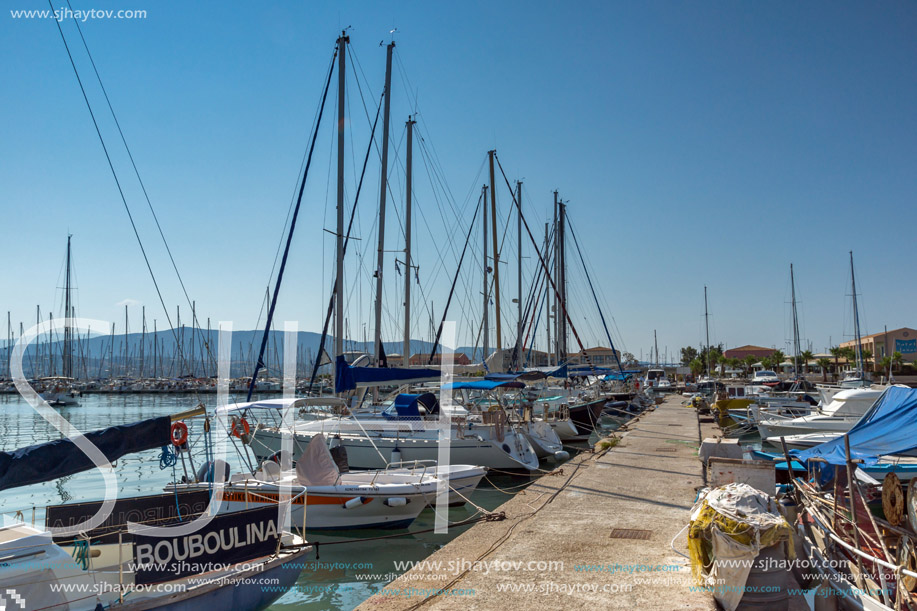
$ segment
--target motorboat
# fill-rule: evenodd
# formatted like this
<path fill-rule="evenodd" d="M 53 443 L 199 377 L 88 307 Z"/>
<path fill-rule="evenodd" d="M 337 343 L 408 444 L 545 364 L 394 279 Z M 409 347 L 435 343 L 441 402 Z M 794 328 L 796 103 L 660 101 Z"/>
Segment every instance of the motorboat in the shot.
<path fill-rule="evenodd" d="M 763 385 L 775 385 L 780 383 L 780 379 L 776 372 L 769 370 L 760 370 L 754 372 L 750 381 L 750 384 L 754 386 Z"/>
<path fill-rule="evenodd" d="M 43 378 L 38 382 L 45 390 L 40 393 L 41 398 L 53 407 L 69 407 L 78 406 L 80 393 L 72 387 L 73 378 L 56 376 L 52 377 Z"/>
<path fill-rule="evenodd" d="M 819 408 L 812 414 L 794 418 L 775 416 L 757 421 L 757 427 L 762 439 L 781 437 L 811 433 L 836 433 L 841 434 L 849 430 L 868 410 L 885 390 L 877 388 L 851 389 L 839 392 L 834 397 L 830 404 Z"/>
<path fill-rule="evenodd" d="M 265 460 L 255 473 L 235 473 L 225 478 L 229 467 L 220 461 L 204 464 L 196 482 L 173 484 L 166 491 L 211 490 L 215 478 L 223 478 L 221 512 L 234 512 L 248 507 L 275 506 L 289 494 L 292 509 L 291 522 L 294 528 L 304 524 L 306 530 L 326 530 L 376 528 L 407 528 L 427 505 L 435 505 L 441 485 L 450 505 L 464 504 L 485 474 L 484 468 L 467 465 L 451 465 L 440 470 L 436 466 L 418 464 L 411 467 L 394 467 L 371 471 L 350 471 L 344 462 L 344 471 L 329 451 L 324 436 L 314 436 L 296 463 L 284 469 L 283 459 Z"/>
<path fill-rule="evenodd" d="M 672 383 L 668 378 L 664 369 L 658 368 L 660 369 L 649 369 L 645 375 L 643 383 L 644 389 L 649 390 L 651 389 L 656 392 L 666 392 L 674 390 L 674 387 Z"/>

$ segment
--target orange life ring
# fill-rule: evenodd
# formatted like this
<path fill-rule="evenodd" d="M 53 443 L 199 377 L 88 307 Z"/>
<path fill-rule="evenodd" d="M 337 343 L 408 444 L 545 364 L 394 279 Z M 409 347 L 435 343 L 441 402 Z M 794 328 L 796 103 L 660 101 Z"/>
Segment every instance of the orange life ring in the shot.
<path fill-rule="evenodd" d="M 180 421 L 171 424 L 170 435 L 172 444 L 178 447 L 182 446 L 186 443 L 188 436 L 188 428 L 186 424 Z"/>
<path fill-rule="evenodd" d="M 243 417 L 239 419 L 234 418 L 232 422 L 231 435 L 240 438 L 244 435 L 247 436 L 250 432 L 250 426 L 246 419 Z"/>

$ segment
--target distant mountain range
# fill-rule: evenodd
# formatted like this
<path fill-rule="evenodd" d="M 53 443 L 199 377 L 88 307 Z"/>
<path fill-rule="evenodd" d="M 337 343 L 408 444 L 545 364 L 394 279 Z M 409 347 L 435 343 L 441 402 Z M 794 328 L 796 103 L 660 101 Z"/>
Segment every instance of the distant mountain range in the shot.
<path fill-rule="evenodd" d="M 87 339 L 85 333 L 73 343 L 73 377 L 90 378 L 158 376 L 169 377 L 215 375 L 219 331 L 186 327 L 178 330 L 114 335 L 94 335 Z M 27 377 L 61 375 L 63 371 L 63 340 L 58 334 L 52 342 L 45 337 L 32 343 L 25 352 L 23 366 Z M 251 376 L 263 336 L 263 330 L 232 331 L 231 377 Z M 319 350 L 321 334 L 301 330 L 297 335 L 297 375 L 308 375 Z M 271 375 L 281 375 L 282 369 L 284 331 L 271 331 L 263 359 Z M 344 351 L 370 352 L 374 344 L 347 340 Z M 411 354 L 431 352 L 432 344 L 422 340 L 410 340 Z M 401 354 L 403 343 L 398 342 L 382 342 L 386 354 Z M 481 350 L 462 346 L 457 351 L 465 354 L 473 361 L 481 359 Z M 0 356 L 5 376 L 8 351 L 5 339 L 0 342 Z M 329 335 L 325 343 L 325 352 L 332 353 L 333 339 Z"/>

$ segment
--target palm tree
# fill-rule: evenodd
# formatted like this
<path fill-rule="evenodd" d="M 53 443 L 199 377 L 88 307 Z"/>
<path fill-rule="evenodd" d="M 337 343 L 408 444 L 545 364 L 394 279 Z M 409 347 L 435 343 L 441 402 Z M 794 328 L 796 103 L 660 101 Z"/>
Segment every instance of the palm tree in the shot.
<path fill-rule="evenodd" d="M 878 365 L 881 370 L 887 370 L 889 373 L 889 380 L 891 377 L 891 368 L 893 360 L 891 356 L 884 356 L 878 363 Z"/>
<path fill-rule="evenodd" d="M 872 351 L 865 349 L 861 350 L 862 357 L 864 364 L 864 370 L 867 365 L 872 359 L 873 355 Z"/>
<path fill-rule="evenodd" d="M 755 356 L 749 355 L 743 358 L 742 361 L 746 375 L 749 373 L 753 366 L 758 360 Z"/>
<path fill-rule="evenodd" d="M 823 382 L 827 382 L 827 370 L 831 363 L 829 359 L 825 358 L 821 358 L 816 362 L 821 369 L 823 374 Z"/>
<path fill-rule="evenodd" d="M 834 368 L 835 374 L 839 369 L 839 357 L 842 356 L 843 349 L 838 346 L 834 346 L 829 349 L 829 351 L 834 358 Z"/>
<path fill-rule="evenodd" d="M 808 362 L 814 358 L 814 354 L 809 350 L 805 350 L 800 353 L 799 357 L 803 362 L 803 370 L 804 374 L 808 372 Z"/>
<path fill-rule="evenodd" d="M 892 361 L 896 368 L 900 371 L 903 361 L 903 357 L 901 353 L 895 350 L 891 356 Z"/>
<path fill-rule="evenodd" d="M 720 377 L 724 377 L 724 370 L 730 359 L 729 359 L 722 353 L 720 353 L 717 358 L 717 364 L 719 365 L 720 373 Z"/>

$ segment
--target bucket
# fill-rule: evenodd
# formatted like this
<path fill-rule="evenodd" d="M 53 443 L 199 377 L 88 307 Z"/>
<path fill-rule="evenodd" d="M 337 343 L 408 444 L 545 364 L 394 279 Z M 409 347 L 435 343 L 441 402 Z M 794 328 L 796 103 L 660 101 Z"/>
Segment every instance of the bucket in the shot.
<path fill-rule="evenodd" d="M 761 550 L 755 559 L 747 579 L 743 596 L 736 610 L 741 611 L 784 611 L 789 609 L 789 595 L 787 590 L 789 583 L 789 571 L 784 543 L 781 542 Z"/>

